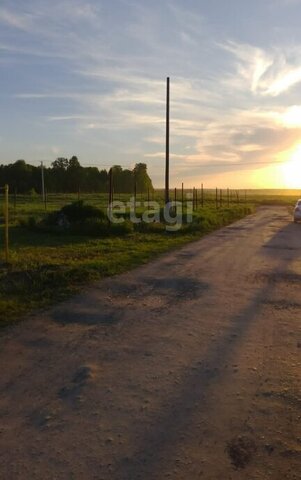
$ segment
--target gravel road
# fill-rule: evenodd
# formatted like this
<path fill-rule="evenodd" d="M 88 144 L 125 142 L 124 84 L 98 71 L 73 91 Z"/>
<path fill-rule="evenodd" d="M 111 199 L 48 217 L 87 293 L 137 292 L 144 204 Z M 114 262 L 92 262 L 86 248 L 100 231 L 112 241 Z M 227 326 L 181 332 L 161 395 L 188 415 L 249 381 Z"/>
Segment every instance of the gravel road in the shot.
<path fill-rule="evenodd" d="M 257 213 L 128 273 L 100 282 L 74 298 L 2 332 L 0 338 L 1 388 L 0 407 L 0 478 L 7 480 L 160 480 L 167 478 L 174 480 L 301 479 L 301 225 L 293 224 L 285 207 L 261 207 Z"/>

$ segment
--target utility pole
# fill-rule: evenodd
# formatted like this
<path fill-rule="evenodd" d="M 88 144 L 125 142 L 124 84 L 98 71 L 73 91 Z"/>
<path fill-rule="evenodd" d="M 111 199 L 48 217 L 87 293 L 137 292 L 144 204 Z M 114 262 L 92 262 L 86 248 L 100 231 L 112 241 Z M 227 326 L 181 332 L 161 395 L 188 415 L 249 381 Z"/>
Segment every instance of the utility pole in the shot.
<path fill-rule="evenodd" d="M 167 79 L 166 102 L 166 146 L 165 167 L 165 203 L 167 204 L 169 201 L 169 144 L 170 126 L 169 128 L 170 120 L 170 79 L 168 76 Z"/>
<path fill-rule="evenodd" d="M 41 174 L 42 190 L 42 197 L 44 203 L 45 201 L 45 190 L 44 173 L 44 168 L 43 161 L 41 161 Z"/>
<path fill-rule="evenodd" d="M 4 229 L 5 241 L 5 253 L 6 263 L 8 263 L 9 259 L 9 186 L 6 184 L 4 188 L 5 195 L 4 202 L 4 213 L 5 225 Z"/>
<path fill-rule="evenodd" d="M 113 170 L 114 169 L 110 168 L 109 173 L 109 192 L 108 205 L 110 212 L 112 208 L 113 198 Z"/>

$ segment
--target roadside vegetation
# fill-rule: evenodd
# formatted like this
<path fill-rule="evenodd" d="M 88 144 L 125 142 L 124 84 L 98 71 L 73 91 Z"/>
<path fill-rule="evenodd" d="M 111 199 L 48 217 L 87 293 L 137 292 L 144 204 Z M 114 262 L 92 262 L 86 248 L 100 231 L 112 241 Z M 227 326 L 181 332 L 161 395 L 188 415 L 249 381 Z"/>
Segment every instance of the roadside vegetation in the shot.
<path fill-rule="evenodd" d="M 107 196 L 87 195 L 84 202 L 79 202 L 76 195 L 64 195 L 48 198 L 47 211 L 39 196 L 24 196 L 10 199 L 10 241 L 9 264 L 5 266 L 3 254 L 3 224 L 0 231 L 0 245 L 2 260 L 0 271 L 0 325 L 7 325 L 31 311 L 48 306 L 69 296 L 97 280 L 126 271 L 146 262 L 160 254 L 194 240 L 220 227 L 228 224 L 252 212 L 252 206 L 246 203 L 224 205 L 223 203 L 216 208 L 213 195 L 203 206 L 198 206 L 193 213 L 193 222 L 185 224 L 178 232 L 166 232 L 164 222 L 132 225 L 127 219 L 123 224 L 109 225 L 105 212 L 105 206 L 107 202 Z M 58 228 L 56 218 L 63 210 L 72 228 Z M 157 199 L 162 201 L 162 194 L 158 192 Z M 76 216 L 75 221 L 70 221 L 72 214 Z M 84 218 L 77 218 L 84 213 Z"/>

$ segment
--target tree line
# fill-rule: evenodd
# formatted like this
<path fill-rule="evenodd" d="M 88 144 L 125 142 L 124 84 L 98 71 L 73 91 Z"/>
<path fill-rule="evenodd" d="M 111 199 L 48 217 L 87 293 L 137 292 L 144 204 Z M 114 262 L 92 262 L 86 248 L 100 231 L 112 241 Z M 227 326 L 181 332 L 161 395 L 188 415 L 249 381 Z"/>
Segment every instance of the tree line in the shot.
<path fill-rule="evenodd" d="M 74 193 L 80 191 L 84 193 L 103 193 L 108 192 L 109 186 L 109 170 L 100 170 L 96 167 L 85 167 L 81 166 L 78 157 L 74 156 L 69 159 L 60 157 L 53 162 L 49 168 L 44 168 L 44 181 L 47 192 L 54 193 Z M 34 166 L 27 163 L 23 160 L 18 160 L 14 163 L 6 165 L 0 165 L 0 186 L 8 184 L 11 192 L 15 192 L 24 194 L 32 192 L 41 193 L 42 187 L 42 172 L 40 166 Z M 116 193 L 130 193 L 134 191 L 136 184 L 136 192 L 142 192 L 153 191 L 153 187 L 152 182 L 147 172 L 147 165 L 143 163 L 137 163 L 133 169 L 124 169 L 118 165 L 112 166 L 113 184 L 113 188 Z"/>

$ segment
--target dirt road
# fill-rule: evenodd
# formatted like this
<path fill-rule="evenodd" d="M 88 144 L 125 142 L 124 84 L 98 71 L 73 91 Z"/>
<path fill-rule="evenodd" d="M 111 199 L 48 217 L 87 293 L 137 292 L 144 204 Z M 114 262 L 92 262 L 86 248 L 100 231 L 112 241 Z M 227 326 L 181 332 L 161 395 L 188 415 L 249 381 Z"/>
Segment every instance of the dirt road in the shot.
<path fill-rule="evenodd" d="M 3 332 L 0 338 L 1 388 L 0 411 L 0 478 L 7 480 L 133 480 L 260 479 L 301 479 L 301 225 L 294 225 L 285 207 L 260 208 L 257 213 L 132 272 L 102 282 L 70 301 Z"/>

